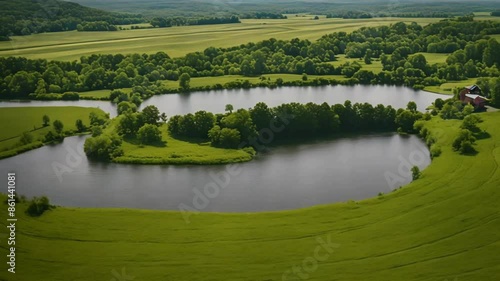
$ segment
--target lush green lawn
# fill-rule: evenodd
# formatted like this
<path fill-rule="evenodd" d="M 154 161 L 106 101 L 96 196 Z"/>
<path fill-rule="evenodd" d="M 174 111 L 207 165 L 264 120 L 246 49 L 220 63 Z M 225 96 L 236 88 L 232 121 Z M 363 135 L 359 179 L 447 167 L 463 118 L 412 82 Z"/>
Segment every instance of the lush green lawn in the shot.
<path fill-rule="evenodd" d="M 184 141 L 173 138 L 168 134 L 166 125 L 161 126 L 162 136 L 162 141 L 167 142 L 163 145 L 154 146 L 148 145 L 140 145 L 136 143 L 124 141 L 122 147 L 124 151 L 124 155 L 114 159 L 115 162 L 128 163 L 163 164 L 215 164 L 241 162 L 252 160 L 253 156 L 242 150 L 214 148 L 209 143 L 198 141 Z"/>
<path fill-rule="evenodd" d="M 82 92 L 79 93 L 80 97 L 85 98 L 91 98 L 98 99 L 105 98 L 109 98 L 109 96 L 111 92 L 111 90 L 104 89 L 102 90 L 96 90 L 92 91 Z M 128 93 L 132 92 L 132 88 L 126 88 L 122 89 L 118 89 Z"/>
<path fill-rule="evenodd" d="M 4 154 L 8 154 L 12 150 L 20 149 L 19 136 L 24 132 L 30 132 L 33 136 L 35 142 L 41 142 L 46 133 L 53 129 L 52 122 L 59 119 L 64 125 L 63 130 L 76 130 L 75 123 L 77 119 L 81 119 L 85 125 L 89 125 L 89 116 L 90 112 L 94 112 L 98 114 L 105 115 L 102 110 L 94 108 L 72 107 L 13 107 L 11 108 L 0 108 L 0 118 L 3 122 L 0 123 L 0 159 Z M 48 115 L 50 119 L 50 126 L 43 127 L 42 119 L 43 115 Z"/>
<path fill-rule="evenodd" d="M 21 56 L 34 59 L 43 58 L 58 60 L 76 60 L 82 56 L 97 53 L 120 53 L 124 54 L 133 53 L 154 53 L 162 50 L 173 57 L 178 57 L 190 52 L 200 51 L 210 46 L 223 47 L 229 47 L 250 42 L 255 42 L 271 38 L 284 39 L 291 39 L 297 37 L 303 39 L 315 40 L 326 34 L 339 31 L 351 32 L 364 26 L 376 26 L 387 25 L 401 21 L 409 23 L 414 21 L 424 25 L 441 20 L 428 18 L 388 18 L 366 19 L 328 19 L 312 20 L 313 15 L 282 20 L 242 20 L 241 24 L 189 26 L 156 29 L 128 30 L 113 32 L 80 32 L 74 31 L 38 34 L 26 36 L 12 36 L 12 41 L 0 42 L 0 56 Z"/>
<path fill-rule="evenodd" d="M 366 64 L 362 58 L 347 58 L 346 55 L 342 54 L 336 56 L 336 61 L 330 62 L 333 66 L 337 67 L 348 62 L 352 63 L 356 62 L 360 64 L 363 70 L 366 70 L 374 72 L 376 74 L 382 71 L 382 63 L 377 59 L 373 59 L 371 64 Z"/>
<path fill-rule="evenodd" d="M 453 94 L 453 90 L 457 87 L 461 88 L 475 84 L 477 80 L 477 78 L 468 78 L 470 79 L 459 81 L 452 81 L 444 83 L 439 86 L 426 86 L 424 90 L 437 93 L 443 94 L 447 94 L 451 95 Z"/>
<path fill-rule="evenodd" d="M 416 53 L 419 54 L 423 54 L 426 58 L 427 62 L 431 65 L 435 64 L 446 63 L 446 60 L 449 54 L 443 53 Z"/>
<path fill-rule="evenodd" d="M 292 280 L 292 276 L 282 279 L 283 273 L 296 266 L 303 274 L 302 264 L 304 260 L 307 267 L 319 245 L 318 238 L 337 244 L 329 255 L 321 246 L 317 253 L 321 260 L 315 268 L 314 260 L 307 280 L 336 280 L 340 281 L 365 280 L 381 281 L 394 280 L 439 281 L 449 280 L 470 281 L 496 280 L 500 273 L 500 206 L 500 172 L 498 168 L 500 160 L 500 113 L 480 114 L 485 121 L 479 125 L 491 134 L 490 138 L 478 140 L 476 148 L 480 152 L 475 156 L 461 156 L 451 150 L 451 144 L 460 124 L 457 120 L 442 120 L 435 116 L 427 125 L 431 132 L 439 136 L 437 144 L 442 147 L 442 154 L 424 171 L 420 179 L 398 191 L 368 200 L 321 206 L 298 210 L 264 213 L 237 213 L 233 214 L 203 213 L 190 216 L 190 225 L 186 223 L 181 213 L 174 211 L 165 212 L 122 209 L 90 209 L 58 207 L 39 218 L 27 218 L 22 211 L 25 206 L 19 206 L 17 213 L 16 275 L 10 274 L 5 269 L 0 272 L 0 278 L 8 280 L 118 280 L 117 275 L 124 280 L 193 280 Z M 0 208 L 0 224 L 5 225 L 7 207 Z M 4 235 L 1 255 L 7 255 Z"/>
<path fill-rule="evenodd" d="M 491 12 L 487 11 L 489 12 L 474 12 L 475 20 L 485 20 L 500 21 L 500 17 L 497 17 L 491 16 Z"/>

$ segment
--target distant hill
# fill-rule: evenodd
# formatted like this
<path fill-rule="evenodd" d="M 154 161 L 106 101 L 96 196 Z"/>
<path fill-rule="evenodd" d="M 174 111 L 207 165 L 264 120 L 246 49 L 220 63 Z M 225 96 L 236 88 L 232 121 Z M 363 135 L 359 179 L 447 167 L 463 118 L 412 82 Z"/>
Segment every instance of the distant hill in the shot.
<path fill-rule="evenodd" d="M 250 13 L 260 12 L 283 13 L 295 13 L 338 14 L 350 12 L 366 12 L 376 15 L 381 14 L 386 15 L 417 14 L 431 16 L 435 13 L 454 15 L 462 15 L 472 12 L 498 10 L 498 0 L 481 0 L 477 1 L 469 0 L 401 0 L 396 1 L 378 0 L 361 0 L 357 1 L 335 0 L 275 0 L 271 1 L 265 0 L 70 0 L 84 5 L 111 11 L 134 12 L 139 12 L 147 16 L 197 16 L 204 15 L 225 16 L 235 14 L 241 16 Z"/>
<path fill-rule="evenodd" d="M 70 30 L 75 30 L 79 24 L 101 22 L 105 22 L 109 25 L 120 24 L 131 24 L 143 22 L 144 20 L 141 15 L 135 14 L 127 14 L 104 11 L 94 8 L 85 7 L 76 3 L 54 0 L 0 0 L 0 38 L 4 40 L 13 35 L 26 35 L 34 33 L 63 31 Z"/>

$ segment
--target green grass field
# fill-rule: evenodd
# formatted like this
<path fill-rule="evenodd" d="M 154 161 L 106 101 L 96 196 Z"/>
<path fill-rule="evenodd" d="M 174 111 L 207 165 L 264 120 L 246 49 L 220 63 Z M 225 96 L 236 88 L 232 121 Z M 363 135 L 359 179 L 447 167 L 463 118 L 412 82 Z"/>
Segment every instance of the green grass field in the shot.
<path fill-rule="evenodd" d="M 421 178 L 400 190 L 372 199 L 287 211 L 260 213 L 202 213 L 190 216 L 190 223 L 186 224 L 181 213 L 174 211 L 155 211 L 120 209 L 92 209 L 59 207 L 38 218 L 27 217 L 23 212 L 24 206 L 18 206 L 16 265 L 17 274 L 10 274 L 5 269 L 0 272 L 0 279 L 17 281 L 22 280 L 118 280 L 119 275 L 123 280 L 292 280 L 293 276 L 283 279 L 283 274 L 295 267 L 305 274 L 302 265 L 312 261 L 316 251 L 321 258 L 316 267 L 313 261 L 306 280 L 331 280 L 344 281 L 361 280 L 384 281 L 390 280 L 439 281 L 449 280 L 470 281 L 496 280 L 500 273 L 500 210 L 498 204 L 500 197 L 500 128 L 498 124 L 500 113 L 480 114 L 485 121 L 479 125 L 492 136 L 477 141 L 478 155 L 464 156 L 452 151 L 451 144 L 460 124 L 459 120 L 445 120 L 435 117 L 426 125 L 433 134 L 440 135 L 437 142 L 443 151 L 422 174 Z M 337 244 L 328 255 L 317 239 Z M 7 211 L 6 207 L 0 209 L 1 225 L 5 228 Z M 6 244 L 2 243 L 2 255 L 6 255 Z"/>
<path fill-rule="evenodd" d="M 154 53 L 160 51 L 164 51 L 172 57 L 179 57 L 191 52 L 203 50 L 209 46 L 224 47 L 229 47 L 251 42 L 255 42 L 271 38 L 284 39 L 291 39 L 297 37 L 303 39 L 316 40 L 326 34 L 339 31 L 351 32 L 364 26 L 376 26 L 387 25 L 402 21 L 409 23 L 414 21 L 424 25 L 441 20 L 430 18 L 388 18 L 366 19 L 328 19 L 312 20 L 313 16 L 307 16 L 280 20 L 242 20 L 241 24 L 189 26 L 156 29 L 128 30 L 113 32 L 80 32 L 74 31 L 38 34 L 26 36 L 13 36 L 12 41 L 0 42 L 0 56 L 21 56 L 33 59 L 42 58 L 56 60 L 77 60 L 83 55 L 88 55 L 96 53 L 120 53 L 124 54 L 133 53 Z"/>
<path fill-rule="evenodd" d="M 446 60 L 449 54 L 443 53 L 425 53 L 421 52 L 423 53 L 416 53 L 419 54 L 423 54 L 426 58 L 427 62 L 431 65 L 436 64 L 446 63 Z"/>
<path fill-rule="evenodd" d="M 90 112 L 94 112 L 98 114 L 105 115 L 102 110 L 94 108 L 72 107 L 15 107 L 11 108 L 0 108 L 0 120 L 4 120 L 0 125 L 0 158 L 5 154 L 9 154 L 10 150 L 20 149 L 19 136 L 24 132 L 31 132 L 35 141 L 42 141 L 46 133 L 53 129 L 52 122 L 56 120 L 62 121 L 64 125 L 64 130 L 76 130 L 75 123 L 77 119 L 81 119 L 85 125 L 89 125 L 89 116 Z M 43 115 L 48 115 L 50 119 L 50 126 L 43 127 L 42 119 Z"/>
<path fill-rule="evenodd" d="M 162 141 L 166 141 L 166 145 L 162 146 L 140 145 L 135 143 L 124 141 L 122 147 L 124 151 L 124 155 L 114 159 L 114 162 L 123 163 L 165 164 L 216 164 L 242 162 L 251 160 L 254 157 L 242 150 L 216 148 L 211 146 L 210 143 L 198 141 L 184 141 L 173 138 L 168 134 L 166 125 L 161 126 L 162 136 Z"/>
<path fill-rule="evenodd" d="M 453 94 L 453 90 L 458 87 L 458 88 L 462 88 L 475 84 L 477 80 L 477 78 L 468 78 L 470 79 L 459 81 L 452 81 L 444 83 L 439 86 L 428 86 L 423 89 L 430 92 L 432 92 L 442 94 L 454 95 Z"/>
<path fill-rule="evenodd" d="M 105 98 L 109 98 L 109 96 L 111 92 L 111 90 L 105 89 L 101 90 L 98 90 L 82 92 L 79 92 L 79 96 L 82 98 L 91 98 L 98 99 Z M 125 88 L 121 89 L 117 89 L 123 91 L 126 93 L 130 93 L 132 90 L 132 88 Z"/>
<path fill-rule="evenodd" d="M 377 74 L 382 71 L 382 64 L 380 60 L 373 59 L 371 64 L 366 64 L 362 58 L 348 58 L 344 55 L 342 54 L 336 56 L 336 61 L 330 62 L 333 66 L 337 67 L 348 62 L 352 63 L 356 62 L 360 64 L 363 70 L 366 70 L 371 71 L 376 74 Z"/>

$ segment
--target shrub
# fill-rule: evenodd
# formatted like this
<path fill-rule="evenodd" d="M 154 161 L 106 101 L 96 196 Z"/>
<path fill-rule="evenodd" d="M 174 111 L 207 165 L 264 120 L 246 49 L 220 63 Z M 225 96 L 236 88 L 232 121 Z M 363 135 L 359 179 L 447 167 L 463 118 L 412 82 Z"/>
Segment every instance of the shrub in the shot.
<path fill-rule="evenodd" d="M 435 158 L 440 156 L 442 152 L 441 148 L 440 147 L 436 145 L 432 145 L 430 149 L 430 152 L 431 158 Z"/>
<path fill-rule="evenodd" d="M 162 138 L 161 133 L 161 132 L 156 125 L 150 124 L 145 124 L 138 130 L 137 137 L 143 145 L 144 144 L 150 144 L 158 142 L 160 142 Z"/>
<path fill-rule="evenodd" d="M 464 119 L 460 127 L 460 128 L 468 130 L 475 132 L 479 131 L 479 126 L 478 128 L 477 124 L 483 121 L 481 119 L 478 115 L 467 115 Z"/>
<path fill-rule="evenodd" d="M 57 139 L 57 135 L 55 134 L 51 131 L 50 131 L 45 135 L 44 140 L 44 142 L 52 142 L 56 140 Z"/>
<path fill-rule="evenodd" d="M 462 129 L 459 133 L 459 134 L 455 139 L 452 145 L 454 151 L 458 151 L 462 154 L 467 154 L 474 153 L 475 151 L 473 144 L 474 144 L 476 139 L 475 138 L 470 130 Z"/>
<path fill-rule="evenodd" d="M 78 132 L 84 132 L 86 130 L 86 126 L 84 125 L 82 120 L 81 119 L 77 119 L 75 124 Z"/>
<path fill-rule="evenodd" d="M 413 166 L 411 170 L 412 174 L 412 180 L 414 181 L 420 178 L 421 174 L 420 170 L 418 166 Z"/>
<path fill-rule="evenodd" d="M 123 150 L 121 149 L 122 139 L 118 135 L 114 134 L 112 135 L 102 135 L 95 137 L 89 138 L 85 141 L 84 148 L 86 155 L 90 158 L 105 160 L 110 160 L 115 157 L 119 156 L 123 154 Z"/>
<path fill-rule="evenodd" d="M 129 112 L 134 113 L 132 112 L 137 112 L 137 105 L 136 105 L 133 103 L 125 101 L 123 101 L 118 104 L 118 108 L 117 109 L 118 115 L 125 114 L 123 113 Z"/>
<path fill-rule="evenodd" d="M 46 196 L 43 196 L 39 197 L 35 197 L 31 200 L 29 205 L 26 211 L 27 214 L 33 217 L 37 217 L 42 215 L 45 211 L 46 211 L 51 209 L 55 207 L 50 205 L 49 200 Z"/>
<path fill-rule="evenodd" d="M 64 100 L 79 100 L 80 98 L 78 93 L 74 92 L 65 92 L 64 94 L 63 92 L 61 99 Z"/>
<path fill-rule="evenodd" d="M 103 133 L 102 128 L 101 126 L 92 126 L 91 129 L 92 137 L 96 137 L 102 134 Z"/>
<path fill-rule="evenodd" d="M 62 131 L 64 127 L 63 123 L 59 120 L 55 120 L 53 123 L 54 128 L 57 133 L 60 134 Z"/>
<path fill-rule="evenodd" d="M 43 124 L 44 127 L 49 126 L 50 119 L 48 115 L 44 115 L 42 118 Z"/>
<path fill-rule="evenodd" d="M 20 137 L 19 142 L 22 144 L 20 145 L 25 145 L 30 143 L 33 142 L 34 138 L 33 137 L 29 132 L 23 132 Z"/>

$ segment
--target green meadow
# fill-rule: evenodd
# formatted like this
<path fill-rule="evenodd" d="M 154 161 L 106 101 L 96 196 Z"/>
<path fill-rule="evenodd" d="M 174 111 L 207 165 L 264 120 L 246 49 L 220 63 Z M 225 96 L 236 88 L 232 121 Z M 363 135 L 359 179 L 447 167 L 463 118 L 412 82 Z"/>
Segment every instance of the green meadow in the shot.
<path fill-rule="evenodd" d="M 22 151 L 31 149 L 43 145 L 43 138 L 48 132 L 54 130 L 52 124 L 56 120 L 60 120 L 64 125 L 63 131 L 75 131 L 76 127 L 75 123 L 77 119 L 81 119 L 85 125 L 89 126 L 89 114 L 94 111 L 96 114 L 105 115 L 102 110 L 95 108 L 73 107 L 15 107 L 7 108 L 0 108 L 0 120 L 4 120 L 0 124 L 0 158 L 14 155 Z M 22 145 L 19 142 L 19 137 L 23 132 L 28 132 L 32 135 L 34 140 L 32 144 Z M 43 115 L 48 115 L 50 119 L 49 126 L 44 127 L 42 119 Z"/>
<path fill-rule="evenodd" d="M 103 90 L 98 90 L 82 92 L 79 93 L 80 98 L 85 99 L 85 98 L 100 99 L 108 99 L 111 92 L 111 90 L 107 89 L 101 89 Z M 132 90 L 132 88 L 125 88 L 121 89 L 118 89 L 116 90 L 120 90 L 126 93 L 130 93 Z"/>
<path fill-rule="evenodd" d="M 381 61 L 376 59 L 373 59 L 371 64 L 366 64 L 362 58 L 347 58 L 345 54 L 341 54 L 336 56 L 336 60 L 332 62 L 329 62 L 335 67 L 339 67 L 339 66 L 348 62 L 351 63 L 356 62 L 362 66 L 360 67 L 364 70 L 372 71 L 373 73 L 377 74 L 382 71 L 383 66 L 382 65 Z"/>
<path fill-rule="evenodd" d="M 44 59 L 69 61 L 78 59 L 82 56 L 99 53 L 104 54 L 155 53 L 162 50 L 172 57 L 179 57 L 191 52 L 199 51 L 211 46 L 220 47 L 229 47 L 246 43 L 265 40 L 270 38 L 287 39 L 297 38 L 315 40 L 326 34 L 341 31 L 350 32 L 365 26 L 377 26 L 393 24 L 402 21 L 408 23 L 415 22 L 424 25 L 441 20 L 437 18 L 386 18 L 364 19 L 327 19 L 313 20 L 313 15 L 302 17 L 292 17 L 282 20 L 262 20 L 252 19 L 242 20 L 241 24 L 206 25 L 132 30 L 125 30 L 113 32 L 80 32 L 74 31 L 38 34 L 23 36 L 13 36 L 11 41 L 0 42 L 0 56 L 21 56 L 33 59 L 45 58 Z"/>
<path fill-rule="evenodd" d="M 469 78 L 469 79 L 458 81 L 451 81 L 444 83 L 439 86 L 428 86 L 423 89 L 430 92 L 432 92 L 442 94 L 454 95 L 453 94 L 453 90 L 456 88 L 462 88 L 475 84 L 477 80 L 477 78 Z"/>
<path fill-rule="evenodd" d="M 430 65 L 437 64 L 446 63 L 446 60 L 449 54 L 445 53 L 425 53 L 421 52 L 423 53 L 415 53 L 417 54 L 421 54 L 425 56 L 427 61 Z"/>
<path fill-rule="evenodd" d="M 283 275 L 299 270 L 309 280 L 335 280 L 339 281 L 366 280 L 381 281 L 394 280 L 441 281 L 448 280 L 471 281 L 496 280 L 500 273 L 500 213 L 498 205 L 500 198 L 500 128 L 498 124 L 500 113 L 483 113 L 481 127 L 492 136 L 476 141 L 476 156 L 464 156 L 452 151 L 451 144 L 458 131 L 461 120 L 445 120 L 435 117 L 424 124 L 438 139 L 436 145 L 441 146 L 442 152 L 422 174 L 421 178 L 400 189 L 371 199 L 319 206 L 298 210 L 256 213 L 183 213 L 176 211 L 155 211 L 124 209 L 103 209 L 58 207 L 37 218 L 28 217 L 24 213 L 27 204 L 19 204 L 17 209 L 16 274 L 8 273 L 5 269 L 0 272 L 0 280 L 65 280 L 133 280 L 292 280 L 299 276 Z M 0 207 L 0 225 L 5 227 L 8 210 Z M 6 243 L 2 243 L 2 250 L 5 254 Z"/>
<path fill-rule="evenodd" d="M 142 145 L 133 140 L 125 140 L 122 144 L 124 155 L 113 159 L 114 162 L 123 163 L 150 164 L 220 164 L 241 162 L 250 161 L 254 156 L 242 150 L 232 149 L 225 149 L 212 147 L 209 142 L 196 140 L 180 140 L 172 137 L 168 134 L 166 125 L 162 125 L 160 129 L 162 133 L 162 140 L 163 144 L 157 145 Z"/>

